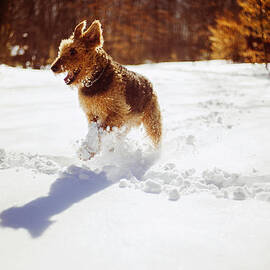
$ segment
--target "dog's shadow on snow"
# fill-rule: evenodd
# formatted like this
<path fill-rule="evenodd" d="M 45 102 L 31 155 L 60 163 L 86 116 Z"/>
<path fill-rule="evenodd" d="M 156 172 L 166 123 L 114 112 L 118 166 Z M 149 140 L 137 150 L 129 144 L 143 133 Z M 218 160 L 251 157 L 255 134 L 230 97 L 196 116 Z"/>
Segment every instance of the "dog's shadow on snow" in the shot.
<path fill-rule="evenodd" d="M 0 215 L 1 221 L 0 225 L 3 227 L 7 227 L 15 229 L 23 228 L 27 230 L 33 238 L 41 236 L 49 226 L 54 222 L 50 220 L 51 217 L 64 211 L 76 203 L 100 191 L 114 183 L 108 180 L 105 172 L 97 173 L 72 165 L 52 184 L 48 195 L 43 197 L 38 198 L 20 207 L 13 207 L 3 211 Z"/>
<path fill-rule="evenodd" d="M 139 179 L 143 176 L 148 169 L 153 165 L 155 158 L 151 158 L 147 160 L 142 159 L 140 164 L 138 164 L 138 160 L 127 164 L 126 168 L 122 167 L 112 166 L 103 167 L 103 170 L 99 173 L 80 167 L 73 165 L 69 166 L 51 186 L 48 195 L 43 197 L 40 197 L 20 207 L 12 207 L 3 211 L 0 215 L 1 222 L 0 227 L 7 227 L 15 229 L 23 228 L 27 230 L 33 238 L 40 237 L 54 221 L 49 220 L 51 217 L 60 213 L 71 207 L 74 204 L 104 189 L 113 184 L 122 178 L 127 176 L 129 171 Z"/>

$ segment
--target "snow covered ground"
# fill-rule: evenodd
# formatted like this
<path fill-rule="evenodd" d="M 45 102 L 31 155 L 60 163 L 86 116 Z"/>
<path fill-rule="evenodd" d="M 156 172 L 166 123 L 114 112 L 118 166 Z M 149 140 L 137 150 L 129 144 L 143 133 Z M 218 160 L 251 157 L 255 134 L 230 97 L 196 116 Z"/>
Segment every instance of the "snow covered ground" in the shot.
<path fill-rule="evenodd" d="M 104 136 L 102 152 L 91 161 L 81 161 L 77 156 L 84 151 L 79 147 L 88 143 L 90 137 L 86 121 L 78 105 L 76 91 L 65 86 L 62 78 L 53 76 L 50 71 L 23 70 L 0 65 L 0 269 L 8 270 L 25 269 L 128 269 L 231 270 L 266 270 L 270 269 L 270 105 L 270 79 L 262 65 L 231 64 L 222 61 L 150 64 L 128 67 L 150 78 L 158 94 L 163 117 L 164 133 L 162 151 L 155 151 L 151 148 L 142 128 L 132 131 L 124 140 L 112 135 Z M 113 145 L 114 151 L 109 151 Z"/>

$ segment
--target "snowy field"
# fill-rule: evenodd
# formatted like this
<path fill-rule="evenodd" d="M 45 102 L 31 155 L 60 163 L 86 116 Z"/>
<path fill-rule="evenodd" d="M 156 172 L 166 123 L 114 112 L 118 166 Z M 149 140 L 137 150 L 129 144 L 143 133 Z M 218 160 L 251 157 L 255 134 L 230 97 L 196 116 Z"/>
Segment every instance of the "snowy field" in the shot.
<path fill-rule="evenodd" d="M 64 83 L 61 76 L 56 77 L 49 71 L 23 70 L 0 65 L 0 270 L 88 269 L 151 270 L 270 270 L 270 78 L 262 65 L 231 64 L 221 61 L 210 62 L 149 64 L 128 67 L 147 76 L 153 83 L 159 97 L 163 118 L 164 134 L 161 152 L 151 148 L 142 128 L 133 130 L 126 138 L 120 139 L 113 135 L 104 136 L 103 147 L 100 153 L 91 161 L 81 161 L 77 155 L 83 153 L 81 146 L 90 141 L 87 124 L 78 104 L 76 90 L 70 90 Z M 113 145 L 114 151 L 109 151 Z"/>

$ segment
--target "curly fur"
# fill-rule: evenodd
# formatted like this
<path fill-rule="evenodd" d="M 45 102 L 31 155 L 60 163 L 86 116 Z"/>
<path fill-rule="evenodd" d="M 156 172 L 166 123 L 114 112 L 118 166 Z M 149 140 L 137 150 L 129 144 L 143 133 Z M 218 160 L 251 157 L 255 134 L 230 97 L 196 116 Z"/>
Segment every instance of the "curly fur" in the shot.
<path fill-rule="evenodd" d="M 103 49 L 103 39 L 101 26 L 100 22 L 95 20 L 85 32 L 86 20 L 77 25 L 72 36 L 68 39 L 62 41 L 59 48 L 59 53 L 51 68 L 55 73 L 69 72 L 65 79 L 66 83 L 72 86 L 76 86 L 78 90 L 80 104 L 87 117 L 89 123 L 94 122 L 98 122 L 101 128 L 105 129 L 125 126 L 129 129 L 134 126 L 143 124 L 147 133 L 156 147 L 160 145 L 162 133 L 161 116 L 156 94 L 154 92 L 151 82 L 141 75 L 137 73 L 130 71 L 113 60 Z"/>

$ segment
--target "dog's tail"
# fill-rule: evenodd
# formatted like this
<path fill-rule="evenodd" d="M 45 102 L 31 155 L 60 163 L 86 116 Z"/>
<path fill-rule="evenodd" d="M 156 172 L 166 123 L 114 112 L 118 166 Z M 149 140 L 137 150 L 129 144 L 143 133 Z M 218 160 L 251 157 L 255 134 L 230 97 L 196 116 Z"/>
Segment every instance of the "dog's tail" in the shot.
<path fill-rule="evenodd" d="M 152 98 L 148 105 L 146 107 L 144 111 L 143 122 L 143 124 L 148 135 L 151 139 L 155 147 L 159 147 L 161 142 L 162 132 L 162 128 L 161 115 L 159 105 L 157 100 L 157 96 L 153 92 Z"/>

